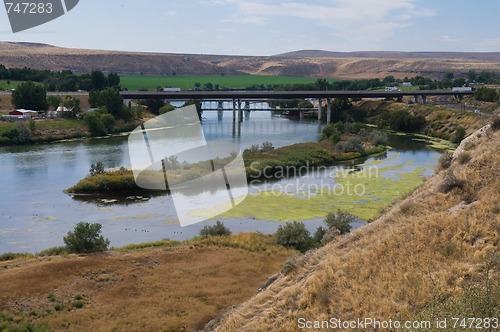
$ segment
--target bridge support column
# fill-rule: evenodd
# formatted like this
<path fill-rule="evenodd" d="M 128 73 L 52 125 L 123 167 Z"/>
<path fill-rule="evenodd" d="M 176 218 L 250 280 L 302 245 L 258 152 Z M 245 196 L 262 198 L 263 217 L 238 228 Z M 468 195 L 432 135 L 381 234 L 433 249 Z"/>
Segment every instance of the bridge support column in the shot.
<path fill-rule="evenodd" d="M 426 95 L 422 95 L 421 97 L 423 104 L 426 104 L 427 98 L 427 96 Z"/>
<path fill-rule="evenodd" d="M 300 120 L 304 120 L 304 111 L 302 110 L 300 111 L 299 112 L 300 116 Z"/>
<path fill-rule="evenodd" d="M 414 103 L 417 104 L 418 104 L 418 95 L 415 95 L 414 98 Z"/>
<path fill-rule="evenodd" d="M 217 113 L 218 117 L 218 121 L 222 121 L 223 119 L 223 112 L 222 110 L 218 110 Z"/>
<path fill-rule="evenodd" d="M 332 101 L 329 97 L 327 100 L 327 124 L 331 123 L 332 115 Z"/>
<path fill-rule="evenodd" d="M 233 137 L 236 136 L 236 114 L 237 102 L 234 98 L 233 101 L 233 116 L 232 120 L 233 124 L 232 129 L 233 127 Z"/>
<path fill-rule="evenodd" d="M 321 121 L 322 115 L 322 102 L 323 102 L 321 98 L 319 98 L 318 103 L 319 101 L 318 114 L 318 121 Z"/>
<path fill-rule="evenodd" d="M 239 98 L 237 102 L 238 104 L 238 136 L 241 136 L 241 124 L 243 121 L 243 111 L 241 107 L 241 101 Z"/>

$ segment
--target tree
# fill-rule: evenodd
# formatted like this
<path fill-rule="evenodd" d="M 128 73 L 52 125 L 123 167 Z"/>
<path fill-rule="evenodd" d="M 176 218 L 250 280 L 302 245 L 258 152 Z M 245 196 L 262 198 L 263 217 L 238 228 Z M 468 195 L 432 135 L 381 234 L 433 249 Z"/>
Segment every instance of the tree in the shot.
<path fill-rule="evenodd" d="M 47 99 L 48 106 L 52 108 L 53 110 L 57 110 L 57 109 L 61 104 L 61 97 L 57 96 L 48 96 Z"/>
<path fill-rule="evenodd" d="M 120 95 L 119 91 L 114 88 L 110 88 L 100 91 L 91 91 L 89 94 L 89 102 L 92 107 L 105 107 L 110 114 L 117 118 L 124 118 L 124 112 L 123 97 Z"/>
<path fill-rule="evenodd" d="M 284 226 L 279 226 L 275 234 L 275 242 L 286 247 L 291 247 L 296 249 L 302 252 L 306 251 L 312 247 L 314 241 L 311 237 L 310 233 L 305 227 L 304 223 L 295 221 L 284 224 Z"/>
<path fill-rule="evenodd" d="M 218 220 L 215 225 L 211 226 L 204 226 L 204 228 L 200 231 L 200 235 L 203 236 L 227 236 L 231 234 L 231 232 L 229 228 L 225 227 L 224 223 L 223 223 Z"/>
<path fill-rule="evenodd" d="M 143 101 L 142 104 L 146 106 L 150 112 L 156 115 L 159 115 L 160 113 L 160 109 L 165 106 L 165 104 L 164 100 L 160 99 L 147 99 Z"/>
<path fill-rule="evenodd" d="M 72 96 L 66 96 L 63 102 L 63 105 L 67 108 L 72 110 L 73 117 L 74 116 L 75 116 L 81 111 L 80 104 L 80 100 Z"/>
<path fill-rule="evenodd" d="M 102 90 L 106 88 L 107 86 L 106 78 L 104 74 L 101 71 L 97 70 L 93 70 L 90 75 L 90 90 Z"/>
<path fill-rule="evenodd" d="M 18 86 L 12 94 L 12 104 L 17 108 L 34 110 L 38 111 L 43 110 L 47 110 L 48 106 L 46 92 L 45 88 L 39 85 L 36 85 L 32 82 L 25 82 Z"/>
<path fill-rule="evenodd" d="M 120 77 L 118 74 L 114 73 L 109 73 L 107 77 L 107 85 L 110 87 L 112 87 L 118 90 L 120 90 Z"/>
<path fill-rule="evenodd" d="M 73 232 L 68 232 L 67 236 L 63 237 L 64 242 L 69 250 L 76 253 L 85 253 L 102 252 L 107 250 L 110 243 L 109 239 L 105 238 L 101 235 L 101 231 L 102 225 L 97 223 L 93 223 L 79 222 L 75 227 Z"/>
<path fill-rule="evenodd" d="M 347 213 L 346 213 L 339 209 L 336 213 L 330 213 L 326 216 L 324 221 L 326 225 L 327 225 L 329 229 L 337 229 L 341 235 L 351 232 L 351 227 L 350 223 L 352 223 L 355 219 L 355 217 Z"/>

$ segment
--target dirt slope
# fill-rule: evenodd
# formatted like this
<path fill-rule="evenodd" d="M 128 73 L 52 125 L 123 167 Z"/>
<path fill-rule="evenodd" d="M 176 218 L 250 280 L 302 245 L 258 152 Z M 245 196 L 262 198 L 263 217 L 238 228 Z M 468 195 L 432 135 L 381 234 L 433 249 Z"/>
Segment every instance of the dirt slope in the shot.
<path fill-rule="evenodd" d="M 77 72 L 88 72 L 95 68 L 107 72 L 111 71 L 123 74 L 169 75 L 173 74 L 184 75 L 253 74 L 338 78 L 381 78 L 390 75 L 400 78 L 422 75 L 435 78 L 442 78 L 445 72 L 466 73 L 471 69 L 478 71 L 486 70 L 500 72 L 500 53 L 462 53 L 418 52 L 414 53 L 396 52 L 358 52 L 350 53 L 305 51 L 274 56 L 241 56 L 147 53 L 93 50 L 70 49 L 41 44 L 0 42 L 0 63 L 8 67 L 30 67 L 39 69 L 62 70 L 71 70 Z"/>
<path fill-rule="evenodd" d="M 436 174 L 412 195 L 396 205 L 375 222 L 333 242 L 290 263 L 284 273 L 264 291 L 238 307 L 222 321 L 215 331 L 298 331 L 299 317 L 310 321 L 337 318 L 345 321 L 368 318 L 400 320 L 429 319 L 457 317 L 498 317 L 500 305 L 500 258 L 497 251 L 500 241 L 500 204 L 498 198 L 500 194 L 500 131 L 494 132 L 486 127 L 464 141 L 455 153 L 451 167 Z M 329 331 L 326 327 L 311 330 Z M 373 330 L 367 326 L 363 331 Z"/>

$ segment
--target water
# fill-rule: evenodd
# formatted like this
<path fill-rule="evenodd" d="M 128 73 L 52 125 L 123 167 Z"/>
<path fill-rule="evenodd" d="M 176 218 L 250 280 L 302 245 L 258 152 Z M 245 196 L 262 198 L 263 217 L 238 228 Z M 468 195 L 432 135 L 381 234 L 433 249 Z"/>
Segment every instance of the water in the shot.
<path fill-rule="evenodd" d="M 73 229 L 77 222 L 97 222 L 103 224 L 103 234 L 110 239 L 112 246 L 120 246 L 132 243 L 160 240 L 166 238 L 181 240 L 198 235 L 200 229 L 211 222 L 202 223 L 182 228 L 178 225 L 177 218 L 171 199 L 167 196 L 154 197 L 144 202 L 116 205 L 97 204 L 92 201 L 76 200 L 63 191 L 87 175 L 91 164 L 101 161 L 108 168 L 130 165 L 126 136 L 106 139 L 83 140 L 50 144 L 15 147 L 0 147 L 0 239 L 0 252 L 37 252 L 50 247 L 63 245 L 63 236 Z M 232 112 L 225 112 L 223 121 L 218 121 L 217 112 L 205 112 L 203 128 L 208 141 L 237 141 L 243 149 L 269 140 L 276 147 L 307 141 L 316 141 L 322 127 L 315 121 L 300 122 L 284 118 L 272 117 L 270 112 L 254 112 L 242 123 L 242 137 L 232 137 Z M 389 152 L 388 158 L 393 153 L 399 153 L 398 162 L 409 160 L 417 161 L 418 166 L 426 164 L 431 173 L 430 164 L 436 164 L 439 153 L 426 148 L 420 143 L 413 143 L 411 147 Z M 225 219 L 224 223 L 234 232 L 249 231 L 274 232 L 280 224 L 263 220 L 256 220 L 250 216 L 246 218 Z M 312 231 L 323 222 L 319 219 L 306 221 L 307 227 Z M 364 224 L 360 221 L 356 226 Z"/>

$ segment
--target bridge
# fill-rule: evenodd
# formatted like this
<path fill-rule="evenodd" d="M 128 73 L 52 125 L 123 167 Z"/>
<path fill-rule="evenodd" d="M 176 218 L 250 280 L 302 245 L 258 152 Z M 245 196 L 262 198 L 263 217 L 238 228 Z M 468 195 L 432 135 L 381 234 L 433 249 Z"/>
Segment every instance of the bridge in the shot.
<path fill-rule="evenodd" d="M 240 124 L 243 120 L 243 113 L 244 109 L 241 107 L 242 101 L 254 102 L 257 101 L 269 101 L 299 99 L 315 99 L 319 100 L 318 115 L 318 120 L 322 120 L 323 108 L 323 101 L 326 100 L 326 119 L 327 123 L 331 123 L 332 107 L 332 100 L 339 98 L 352 98 L 356 99 L 371 98 L 394 98 L 401 100 L 405 97 L 413 97 L 416 103 L 420 97 L 424 104 L 429 96 L 453 96 L 460 100 L 465 96 L 474 94 L 473 91 L 431 90 L 391 91 L 283 91 L 244 91 L 223 90 L 219 91 L 190 91 L 168 92 L 134 91 L 124 91 L 120 92 L 124 100 L 156 99 L 160 99 L 172 101 L 192 100 L 193 99 L 204 101 L 233 101 L 233 124 L 236 120 L 236 111 L 238 114 L 238 123 Z M 300 116 L 302 120 L 305 110 L 300 110 Z M 241 133 L 241 125 L 238 125 L 238 132 Z"/>

